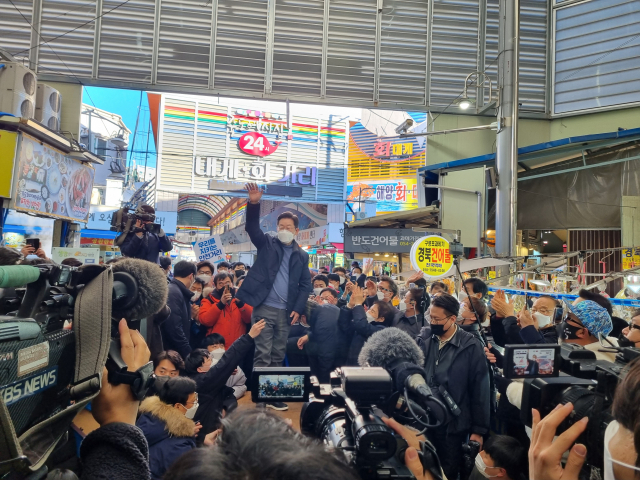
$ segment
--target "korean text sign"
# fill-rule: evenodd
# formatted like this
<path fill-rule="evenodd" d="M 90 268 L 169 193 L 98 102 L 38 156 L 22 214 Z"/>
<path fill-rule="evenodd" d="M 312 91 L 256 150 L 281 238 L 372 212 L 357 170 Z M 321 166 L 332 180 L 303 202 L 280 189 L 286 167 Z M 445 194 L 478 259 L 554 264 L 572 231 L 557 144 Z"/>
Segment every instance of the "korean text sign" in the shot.
<path fill-rule="evenodd" d="M 226 258 L 225 251 L 222 245 L 219 235 L 215 235 L 208 238 L 196 242 L 194 246 L 194 252 L 198 262 L 206 260 L 210 261 L 216 264 L 225 260 Z"/>
<path fill-rule="evenodd" d="M 415 270 L 423 272 L 426 277 L 441 277 L 447 275 L 453 267 L 453 259 L 449 249 L 449 242 L 443 237 L 433 235 L 425 237 L 414 243 L 410 255 L 411 264 Z"/>

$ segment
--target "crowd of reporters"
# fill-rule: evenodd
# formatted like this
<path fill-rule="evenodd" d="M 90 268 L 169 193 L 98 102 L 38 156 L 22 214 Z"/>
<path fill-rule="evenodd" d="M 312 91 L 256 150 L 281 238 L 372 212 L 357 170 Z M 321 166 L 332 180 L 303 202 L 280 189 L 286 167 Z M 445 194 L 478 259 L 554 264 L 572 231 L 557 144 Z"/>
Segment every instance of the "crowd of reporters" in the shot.
<path fill-rule="evenodd" d="M 110 386 L 103 374 L 102 389 L 92 405 L 93 417 L 102 426 L 87 436 L 80 447 L 81 478 L 139 479 L 150 478 L 256 479 L 261 478 L 301 479 L 358 478 L 342 456 L 293 430 L 290 424 L 266 411 L 288 409 L 282 401 L 256 405 L 257 409 L 238 411 L 238 400 L 245 394 L 254 366 L 308 366 L 321 383 L 328 383 L 332 371 L 343 366 L 365 366 L 359 357 L 365 343 L 384 329 L 396 328 L 408 334 L 424 354 L 425 379 L 430 388 L 451 400 L 452 415 L 446 424 L 426 431 L 425 437 L 389 418 L 383 422 L 408 442 L 404 461 L 417 479 L 433 478 L 419 452 L 426 441 L 436 448 L 444 478 L 451 480 L 485 477 L 509 480 L 579 478 L 586 456 L 586 446 L 575 442 L 587 427 L 587 416 L 555 436 L 556 431 L 574 409 L 568 402 L 542 418 L 534 409 L 531 429 L 526 429 L 517 412 L 522 402 L 522 383 L 506 379 L 500 374 L 501 360 L 493 345 L 570 343 L 595 353 L 597 358 L 615 362 L 615 354 L 601 351 L 599 337 L 607 337 L 612 345 L 640 347 L 640 310 L 634 314 L 631 323 L 612 318 L 612 307 L 606 298 L 584 290 L 566 313 L 552 296 L 541 296 L 518 313 L 501 290 L 489 302 L 487 285 L 476 277 L 465 280 L 459 295 L 451 295 L 445 282 L 428 283 L 418 274 L 399 284 L 389 276 L 365 276 L 356 261 L 350 270 L 340 267 L 315 271 L 308 269 L 308 254 L 296 244 L 298 217 L 287 212 L 279 216 L 277 235 L 266 235 L 259 227 L 260 191 L 250 185 L 246 229 L 259 253 L 252 268 L 243 263 L 171 261 L 158 253 L 167 249 L 162 236 L 154 243 L 129 240 L 131 255 L 156 261 L 166 275 L 169 289 L 166 308 L 147 320 L 147 341 L 124 321 L 119 324 L 123 358 L 132 372 L 152 359 L 157 379 L 142 403 L 135 399 L 127 385 Z M 640 471 L 640 364 L 637 360 L 628 366 L 614 396 L 613 419 L 605 431 L 603 480 L 636 478 Z M 27 247 L 23 252 L 1 248 L 0 264 L 51 262 L 43 252 Z M 480 450 L 471 458 L 473 469 L 465 469 L 465 448 L 474 442 Z"/>

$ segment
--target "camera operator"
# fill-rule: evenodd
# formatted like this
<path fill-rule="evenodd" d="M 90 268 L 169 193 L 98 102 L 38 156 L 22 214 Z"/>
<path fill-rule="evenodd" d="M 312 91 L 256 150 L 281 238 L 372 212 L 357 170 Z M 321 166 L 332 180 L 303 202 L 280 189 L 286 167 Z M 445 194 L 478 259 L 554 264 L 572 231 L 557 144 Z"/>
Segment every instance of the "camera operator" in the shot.
<path fill-rule="evenodd" d="M 555 438 L 556 430 L 573 412 L 573 405 L 568 403 L 564 405 L 559 405 L 542 420 L 537 410 L 533 409 L 532 432 L 532 440 L 529 452 L 529 464 L 530 478 L 537 480 L 577 480 L 587 454 L 586 445 L 574 443 L 587 427 L 589 418 L 573 419 L 573 425 Z M 604 434 L 604 469 L 602 477 L 606 480 L 637 480 L 640 474 L 640 360 L 636 359 L 629 364 L 623 378 L 618 384 L 614 397 L 612 410 L 613 420 L 608 425 Z M 566 464 L 563 468 L 562 462 L 565 457 Z M 569 453 L 566 458 L 567 449 Z"/>
<path fill-rule="evenodd" d="M 144 480 L 150 479 L 148 444 L 141 430 L 135 426 L 138 409 L 140 402 L 135 398 L 129 385 L 121 384 L 116 386 L 109 384 L 107 368 L 103 368 L 102 385 L 99 395 L 92 401 L 92 414 L 101 427 L 90 433 L 83 441 L 80 447 L 80 457 L 83 467 L 82 479 Z M 150 360 L 150 352 L 142 336 L 138 331 L 129 329 L 124 318 L 118 325 L 120 336 L 122 358 L 131 372 L 136 371 Z"/>
<path fill-rule="evenodd" d="M 172 250 L 172 243 L 161 228 L 158 234 L 146 230 L 145 225 L 152 224 L 155 220 L 155 209 L 149 205 L 141 204 L 136 210 L 135 215 L 136 221 L 134 230 L 129 232 L 120 247 L 122 254 L 128 257 L 143 259 L 157 264 L 159 259 L 159 252 L 168 252 Z"/>
<path fill-rule="evenodd" d="M 489 372 L 482 347 L 474 336 L 458 327 L 456 323 L 460 305 L 456 297 L 443 293 L 432 299 L 430 310 L 431 324 L 430 329 L 425 327 L 417 339 L 425 355 L 426 380 L 432 389 L 438 391 L 440 386 L 445 389 L 459 408 L 460 412 L 444 427 L 429 430 L 426 435 L 436 448 L 446 477 L 450 479 L 457 478 L 462 461 L 462 445 L 468 439 L 478 442 L 482 447 L 483 437 L 489 431 L 490 415 L 490 389 Z"/>

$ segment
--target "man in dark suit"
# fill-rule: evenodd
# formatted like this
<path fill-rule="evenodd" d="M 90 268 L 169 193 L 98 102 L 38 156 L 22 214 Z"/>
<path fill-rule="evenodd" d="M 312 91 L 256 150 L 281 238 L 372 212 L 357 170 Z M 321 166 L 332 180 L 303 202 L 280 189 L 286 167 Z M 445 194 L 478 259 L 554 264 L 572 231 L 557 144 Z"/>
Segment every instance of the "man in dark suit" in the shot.
<path fill-rule="evenodd" d="M 532 359 L 528 359 L 528 363 L 527 367 L 525 371 L 525 374 L 530 375 L 537 375 L 539 372 L 539 364 L 537 360 L 537 356 L 533 355 Z"/>
<path fill-rule="evenodd" d="M 252 324 L 264 318 L 267 326 L 257 339 L 254 360 L 254 367 L 280 367 L 285 357 L 288 335 L 290 326 L 298 320 L 300 315 L 304 313 L 307 300 L 311 290 L 311 279 L 308 266 L 308 254 L 295 242 L 295 237 L 299 231 L 298 217 L 290 212 L 283 212 L 277 219 L 277 238 L 267 235 L 261 230 L 259 221 L 260 211 L 260 202 L 263 192 L 256 184 L 247 184 L 249 199 L 247 206 L 245 229 L 258 252 L 256 260 L 236 295 L 238 299 L 253 307 Z M 266 406 L 278 410 L 287 410 L 287 405 L 280 402 L 273 402 Z"/>
<path fill-rule="evenodd" d="M 190 320 L 192 317 L 193 307 L 190 301 L 194 294 L 190 289 L 195 280 L 196 272 L 196 268 L 195 264 L 188 261 L 179 261 L 174 267 L 174 278 L 169 282 L 167 304 L 170 309 L 170 315 L 161 325 L 161 330 L 163 345 L 166 350 L 176 350 L 184 359 L 191 353 L 191 349 L 189 341 L 190 337 Z"/>

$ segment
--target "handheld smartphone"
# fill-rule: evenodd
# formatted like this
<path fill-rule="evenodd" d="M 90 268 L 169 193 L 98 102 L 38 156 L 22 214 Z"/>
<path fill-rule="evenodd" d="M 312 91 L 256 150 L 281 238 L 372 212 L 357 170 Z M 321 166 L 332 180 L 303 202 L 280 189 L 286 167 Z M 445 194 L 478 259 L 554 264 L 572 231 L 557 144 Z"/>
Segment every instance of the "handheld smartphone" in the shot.
<path fill-rule="evenodd" d="M 357 278 L 357 276 L 353 275 L 351 275 L 350 278 L 351 282 L 356 282 Z"/>
<path fill-rule="evenodd" d="M 33 247 L 36 251 L 37 250 L 40 248 L 40 239 L 38 238 L 28 238 L 30 239 L 26 239 L 26 244 Z"/>
<path fill-rule="evenodd" d="M 309 367 L 258 367 L 254 369 L 251 380 L 251 387 L 252 401 L 255 403 L 266 402 L 307 402 L 311 391 L 311 375 Z"/>
<path fill-rule="evenodd" d="M 536 344 L 532 345 L 505 345 L 504 377 L 513 379 L 518 378 L 535 378 L 558 377 L 561 360 L 561 346 L 550 344 Z"/>

